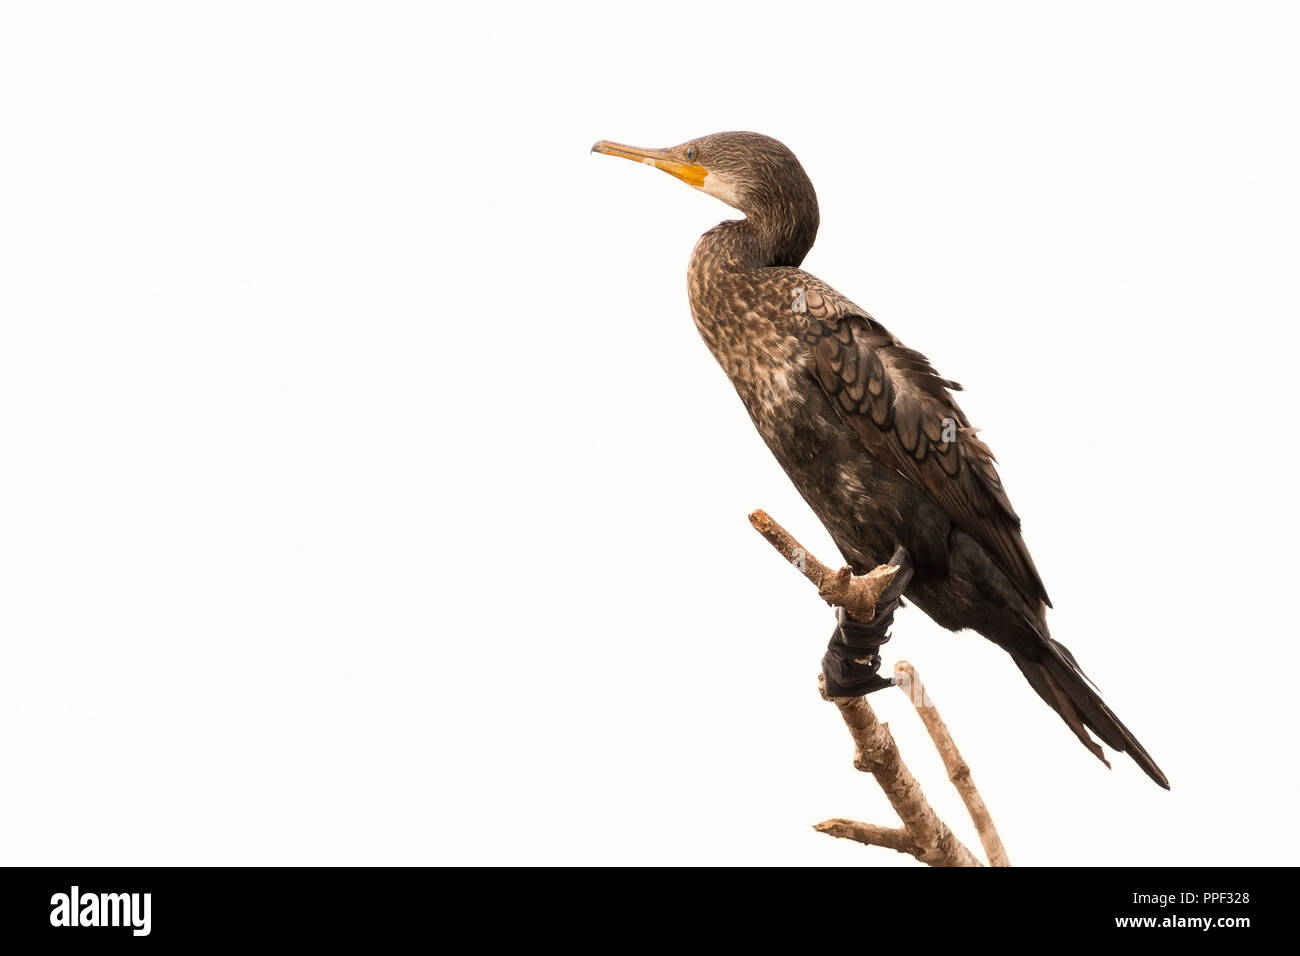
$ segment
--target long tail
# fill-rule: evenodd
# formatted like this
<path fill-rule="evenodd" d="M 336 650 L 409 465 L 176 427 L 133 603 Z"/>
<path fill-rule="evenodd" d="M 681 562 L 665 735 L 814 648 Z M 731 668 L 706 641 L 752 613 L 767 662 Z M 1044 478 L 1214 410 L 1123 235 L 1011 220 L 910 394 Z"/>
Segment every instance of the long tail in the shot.
<path fill-rule="evenodd" d="M 1128 754 L 1151 779 L 1166 790 L 1170 789 L 1168 780 L 1150 755 L 1103 701 L 1066 647 L 1048 636 L 1039 633 L 1033 658 L 1018 649 L 1009 649 L 1012 657 L 1030 684 L 1044 701 L 1056 711 L 1084 745 L 1109 767 L 1102 749 L 1085 728 L 1091 729 L 1101 740 L 1114 750 Z"/>

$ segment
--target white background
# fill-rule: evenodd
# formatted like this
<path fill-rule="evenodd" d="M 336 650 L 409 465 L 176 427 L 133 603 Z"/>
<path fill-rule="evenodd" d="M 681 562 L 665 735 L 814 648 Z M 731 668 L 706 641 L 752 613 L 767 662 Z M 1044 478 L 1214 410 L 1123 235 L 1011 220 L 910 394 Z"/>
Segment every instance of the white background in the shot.
<path fill-rule="evenodd" d="M 915 865 L 907 858 L 814 834 L 810 825 L 830 815 L 891 822 L 875 784 L 852 769 L 848 736 L 814 685 L 832 614 L 745 522 L 763 506 L 830 562 L 834 549 L 758 438 L 689 320 L 683 271 L 695 237 L 732 211 L 654 170 L 587 153 L 598 137 L 660 147 L 724 129 L 758 129 L 792 146 L 819 190 L 824 226 L 807 264 L 966 386 L 962 404 L 993 447 L 1056 607 L 1050 621 L 1167 772 L 1174 790 L 1159 791 L 1123 756 L 1106 772 L 986 640 L 944 632 L 913 608 L 899 614 L 889 652 L 919 666 L 965 753 L 1017 864 L 1285 863 L 1295 856 L 1295 675 L 1297 234 L 1296 14 L 1279 5 L 664 4 L 619 5 L 239 4 L 6 5 L 0 29 L 0 811 L 4 863 L 759 863 Z M 902 694 L 874 698 L 938 808 L 974 846 L 972 830 Z"/>

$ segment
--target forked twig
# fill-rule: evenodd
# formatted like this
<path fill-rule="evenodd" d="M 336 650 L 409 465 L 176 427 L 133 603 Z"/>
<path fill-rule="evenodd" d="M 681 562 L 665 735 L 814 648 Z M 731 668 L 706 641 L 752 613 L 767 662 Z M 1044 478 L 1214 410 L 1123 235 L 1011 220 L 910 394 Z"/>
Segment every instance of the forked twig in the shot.
<path fill-rule="evenodd" d="M 888 726 L 878 720 L 866 697 L 826 697 L 824 677 L 818 677 L 823 697 L 836 705 L 855 743 L 854 768 L 872 774 L 904 825 L 898 829 L 836 818 L 815 825 L 818 832 L 906 853 L 931 866 L 978 866 L 983 865 L 937 814 L 902 759 Z M 818 588 L 819 595 L 831 605 L 844 608 L 853 618 L 866 623 L 874 617 L 878 600 L 900 568 L 882 564 L 865 575 L 856 575 L 847 567 L 835 572 L 812 555 L 776 521 L 760 509 L 749 516 L 750 522 L 766 540 Z M 906 680 L 905 691 L 921 691 L 913 701 L 976 825 L 993 866 L 1010 865 L 987 810 L 974 786 L 968 766 L 961 757 L 932 703 L 925 700 L 923 688 L 912 666 L 900 663 L 895 672 Z"/>

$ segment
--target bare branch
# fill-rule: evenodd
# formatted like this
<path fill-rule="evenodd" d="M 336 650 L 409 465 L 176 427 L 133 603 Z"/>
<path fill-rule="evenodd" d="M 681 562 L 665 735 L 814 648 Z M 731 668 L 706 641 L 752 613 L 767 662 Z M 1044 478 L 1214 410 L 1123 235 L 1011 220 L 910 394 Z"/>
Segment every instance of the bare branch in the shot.
<path fill-rule="evenodd" d="M 834 818 L 814 825 L 814 830 L 834 837 L 853 840 L 868 845 L 891 849 L 914 856 L 918 855 L 919 851 L 906 829 L 901 827 L 891 828 L 839 818 Z"/>
<path fill-rule="evenodd" d="M 856 746 L 854 765 L 860 771 L 871 773 L 902 821 L 915 846 L 914 857 L 932 866 L 981 866 L 980 862 L 939 817 L 929 803 L 916 780 L 903 762 L 887 725 L 880 723 L 865 697 L 825 698 L 837 706 Z"/>
<path fill-rule="evenodd" d="M 748 516 L 751 524 L 780 553 L 797 568 L 818 588 L 819 595 L 830 605 L 844 608 L 854 619 L 869 624 L 874 617 L 877 601 L 899 570 L 896 566 L 882 565 L 863 576 L 854 575 L 848 567 L 833 571 L 811 554 L 778 523 L 762 510 L 756 510 Z"/>
<path fill-rule="evenodd" d="M 907 662 L 901 661 L 894 666 L 899 688 L 907 694 L 929 733 L 940 755 L 951 781 L 959 793 L 978 832 L 983 847 L 991 865 L 995 867 L 1010 866 L 1009 859 L 987 807 L 974 783 L 969 766 L 963 758 L 914 667 Z"/>
<path fill-rule="evenodd" d="M 897 850 L 933 866 L 978 866 L 983 865 L 935 813 L 914 777 L 903 762 L 887 725 L 879 722 L 866 697 L 827 697 L 824 674 L 818 678 L 822 696 L 837 706 L 855 744 L 854 766 L 860 771 L 871 773 L 902 820 L 903 828 L 890 828 L 837 818 L 816 825 L 818 831 L 837 837 Z M 876 604 L 900 568 L 885 564 L 860 577 L 845 567 L 834 573 L 765 512 L 757 510 L 748 517 L 755 529 L 818 588 L 819 595 L 833 606 L 843 607 L 852 617 L 868 624 L 876 614 Z M 974 792 L 968 768 L 962 760 L 953 781 L 964 780 Z M 998 857 L 990 848 L 990 858 L 1006 866 L 1006 854 L 997 840 Z M 941 721 L 937 721 L 954 755 L 957 751 Z M 975 811 L 961 784 L 957 786 L 974 818 Z M 918 705 L 928 729 L 932 725 Z M 977 820 L 987 850 L 990 846 Z M 931 734 L 938 747 L 939 739 L 932 728 Z M 990 818 L 987 825 L 997 841 Z M 907 673 L 915 680 L 915 672 L 908 668 Z M 979 805 L 988 820 L 987 809 Z"/>

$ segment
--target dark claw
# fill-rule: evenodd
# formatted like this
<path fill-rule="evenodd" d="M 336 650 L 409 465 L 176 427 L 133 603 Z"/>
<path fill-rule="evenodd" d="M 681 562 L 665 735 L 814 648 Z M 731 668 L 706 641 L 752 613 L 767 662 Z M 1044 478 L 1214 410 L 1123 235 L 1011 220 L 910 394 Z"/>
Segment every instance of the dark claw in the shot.
<path fill-rule="evenodd" d="M 837 623 L 822 661 L 827 696 L 835 697 L 860 696 L 895 685 L 895 680 L 878 675 L 881 662 L 879 648 L 891 638 L 889 632 L 898 603 L 912 576 L 912 567 L 906 551 L 900 546 L 891 558 L 889 564 L 901 567 L 889 587 L 880 597 L 873 620 L 865 624 L 852 618 L 841 608 L 837 609 Z"/>

